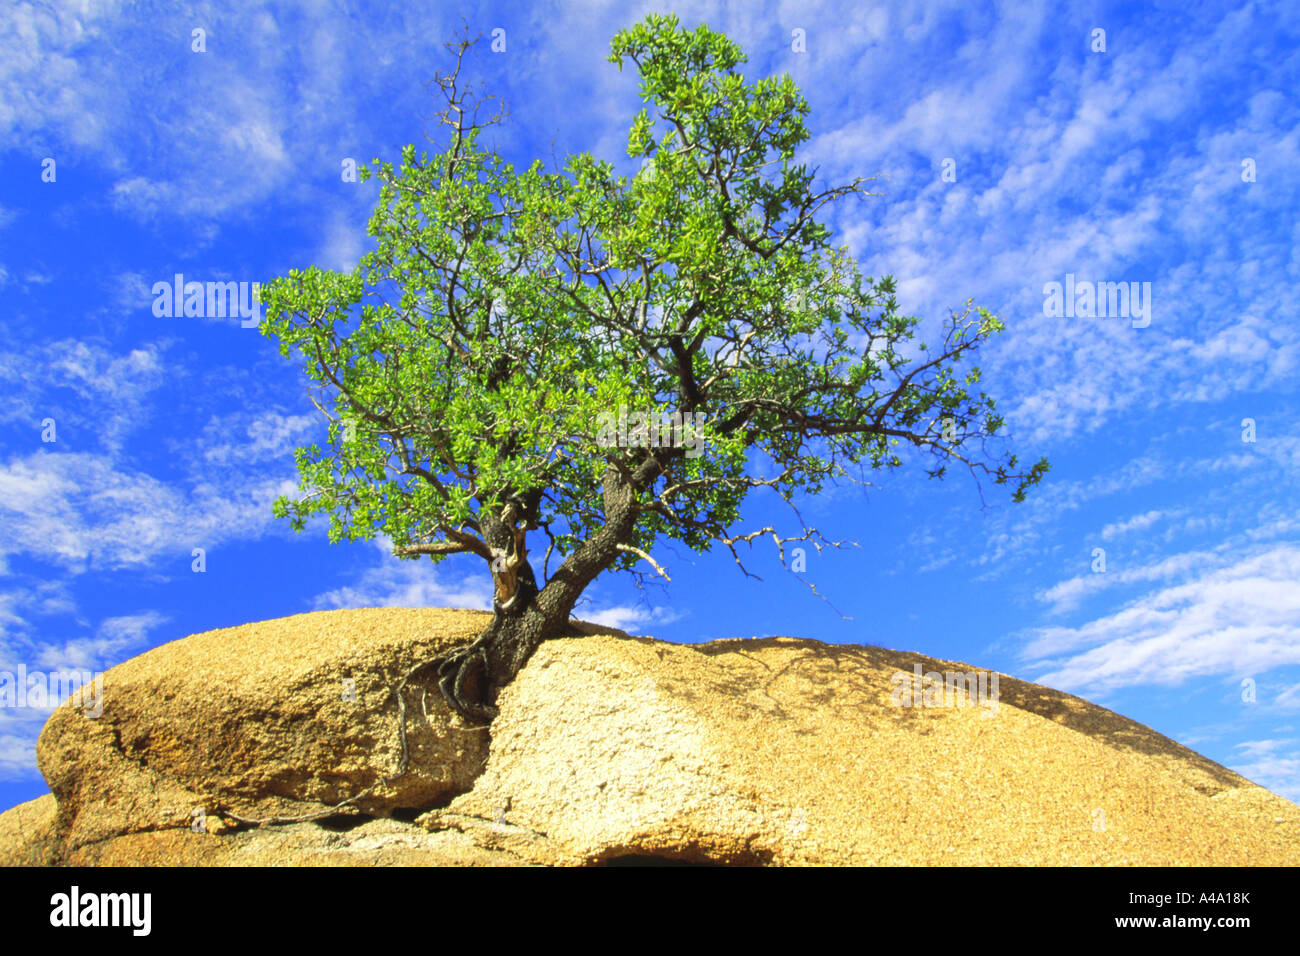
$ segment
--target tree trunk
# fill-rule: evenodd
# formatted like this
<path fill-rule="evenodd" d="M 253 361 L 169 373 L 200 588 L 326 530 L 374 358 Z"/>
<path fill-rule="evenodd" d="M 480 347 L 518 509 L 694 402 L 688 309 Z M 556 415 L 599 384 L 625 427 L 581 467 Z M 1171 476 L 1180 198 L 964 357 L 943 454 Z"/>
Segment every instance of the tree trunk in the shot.
<path fill-rule="evenodd" d="M 538 613 L 508 614 L 497 610 L 487 628 L 470 644 L 454 649 L 441 657 L 437 663 L 439 687 L 445 700 L 465 720 L 486 723 L 496 715 L 495 701 L 500 691 L 518 674 L 534 651 L 548 636 L 544 620 Z"/>
<path fill-rule="evenodd" d="M 636 517 L 636 490 L 659 473 L 660 463 L 650 459 L 628 479 L 611 466 L 606 471 L 604 483 L 605 524 L 573 552 L 539 593 L 533 571 L 527 561 L 522 527 L 495 522 L 485 523 L 485 536 L 495 555 L 492 566 L 495 587 L 493 620 L 475 640 L 436 659 L 439 687 L 446 702 L 464 719 L 488 724 L 496 713 L 495 701 L 499 692 L 512 681 L 543 641 L 566 631 L 570 613 L 584 589 L 618 557 L 618 545 L 630 536 Z"/>

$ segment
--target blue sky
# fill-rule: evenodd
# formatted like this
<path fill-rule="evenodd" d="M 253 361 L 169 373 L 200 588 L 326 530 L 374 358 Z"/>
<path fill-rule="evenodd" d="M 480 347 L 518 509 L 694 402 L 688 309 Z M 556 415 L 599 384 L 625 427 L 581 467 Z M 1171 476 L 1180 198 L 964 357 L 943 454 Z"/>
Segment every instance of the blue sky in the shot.
<path fill-rule="evenodd" d="M 628 579 L 601 578 L 576 614 L 673 641 L 779 634 L 907 649 L 986 666 L 1080 694 L 1153 727 L 1294 800 L 1300 800 L 1300 350 L 1300 103 L 1300 7 L 1287 3 L 564 4 L 208 4 L 16 3 L 0 23 L 0 670 L 103 669 L 184 634 L 317 609 L 384 605 L 488 607 L 491 588 L 480 562 L 396 562 L 379 543 L 329 546 L 322 524 L 295 535 L 270 515 L 270 500 L 295 486 L 292 449 L 325 433 L 299 370 L 239 319 L 156 318 L 150 289 L 159 280 L 260 281 L 309 264 L 348 269 L 364 251 L 375 186 L 342 181 L 343 160 L 391 159 L 434 127 L 425 82 L 451 62 L 442 45 L 465 24 L 486 38 L 466 69 L 512 112 L 490 137 L 517 164 L 585 150 L 635 171 L 625 152 L 627 126 L 639 106 L 635 73 L 605 62 L 611 34 L 656 10 L 723 31 L 745 48 L 747 78 L 790 72 L 812 105 L 805 154 L 827 185 L 878 174 L 870 202 L 844 204 L 826 220 L 870 274 L 894 273 L 905 311 L 937 319 L 970 298 L 1005 317 L 1009 330 L 982 354 L 985 387 L 1000 400 L 1014 445 L 1029 461 L 1047 454 L 1054 468 L 1022 506 L 955 471 L 941 484 L 902 470 L 800 503 L 808 523 L 860 547 L 809 554 L 803 582 L 781 567 L 769 542 L 755 544 L 747 580 L 727 556 L 666 547 L 655 554 L 674 579 L 637 590 Z M 1076 280 L 1151 283 L 1150 321 L 1045 314 L 1045 284 Z M 47 709 L 0 707 L 0 808 L 45 792 L 32 750 Z M 791 518 L 755 497 L 740 531 Z M 193 29 L 206 30 L 206 53 L 190 50 Z M 206 550 L 206 572 L 191 571 L 193 548 Z M 492 30 L 504 29 L 505 51 L 488 51 Z"/>

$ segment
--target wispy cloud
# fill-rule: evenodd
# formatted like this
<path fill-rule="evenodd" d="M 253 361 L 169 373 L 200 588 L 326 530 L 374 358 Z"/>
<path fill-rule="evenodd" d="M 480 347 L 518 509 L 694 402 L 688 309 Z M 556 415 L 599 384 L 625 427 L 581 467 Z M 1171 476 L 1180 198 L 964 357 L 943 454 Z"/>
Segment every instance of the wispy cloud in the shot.
<path fill-rule="evenodd" d="M 17 628 L 0 628 L 0 670 L 8 673 L 12 679 L 24 671 L 30 676 L 75 673 L 79 675 L 100 673 L 148 646 L 155 631 L 169 620 L 168 616 L 153 610 L 105 618 L 92 630 L 77 621 L 38 631 L 14 613 L 12 609 L 67 614 L 73 610 L 61 597 L 57 607 L 52 607 L 37 594 L 0 593 L 0 609 L 11 608 L 5 614 L 5 623 Z M 43 706 L 28 702 L 24 706 L 0 708 L 0 780 L 23 780 L 39 778 L 35 757 L 35 745 L 41 730 L 58 700 L 47 700 Z"/>
<path fill-rule="evenodd" d="M 32 665 L 49 671 L 73 669 L 84 670 L 101 670 L 113 665 L 130 655 L 126 652 L 143 650 L 147 645 L 151 634 L 170 619 L 167 615 L 152 610 L 134 614 L 113 616 L 102 621 L 93 635 L 73 637 L 60 640 L 50 635 L 43 636 L 41 643 L 33 648 L 34 656 Z"/>
<path fill-rule="evenodd" d="M 1247 741 L 1237 744 L 1235 748 L 1242 755 L 1234 764 L 1234 769 L 1249 779 L 1294 802 L 1300 803 L 1300 742 L 1294 739 L 1272 739 Z"/>
<path fill-rule="evenodd" d="M 390 607 L 441 607 L 491 611 L 493 592 L 490 575 L 485 565 L 477 576 L 472 573 L 454 576 L 449 569 L 456 566 L 446 560 L 436 566 L 428 559 L 398 559 L 391 555 L 391 541 L 379 537 L 372 542 L 379 555 L 378 562 L 360 573 L 355 583 L 333 588 L 317 595 L 312 601 L 313 609 Z"/>
<path fill-rule="evenodd" d="M 1143 514 L 1136 515 L 1124 520 L 1105 525 L 1100 534 L 1102 540 L 1110 540 L 1135 531 L 1141 531 L 1149 528 L 1162 519 L 1171 515 L 1167 512 L 1158 509 L 1149 511 Z"/>
<path fill-rule="evenodd" d="M 108 569 L 151 566 L 158 570 L 188 565 L 193 547 L 211 548 L 224 541 L 257 536 L 271 524 L 271 502 L 277 495 L 294 492 L 296 484 L 287 478 L 258 477 L 236 486 L 206 482 L 186 491 L 138 471 L 121 469 L 107 456 L 74 452 L 38 452 L 0 464 L 0 558 L 23 553 L 77 574 L 90 568 Z"/>
<path fill-rule="evenodd" d="M 626 631 L 633 628 L 642 628 L 657 624 L 670 624 L 683 619 L 685 615 L 679 610 L 662 606 L 619 605 L 607 607 L 584 607 L 575 609 L 574 616 L 582 620 Z"/>
<path fill-rule="evenodd" d="M 39 440 L 45 419 L 53 419 L 56 444 L 60 433 L 65 444 L 84 449 L 100 447 L 115 453 L 129 433 L 145 424 L 151 411 L 150 394 L 162 385 L 166 372 L 164 354 L 166 345 L 153 343 L 120 354 L 97 342 L 75 339 L 64 339 L 24 350 L 0 352 L 0 378 L 10 399 L 0 408 L 0 422 L 22 422 L 30 426 L 34 442 Z"/>
<path fill-rule="evenodd" d="M 1300 589 L 1294 585 L 1300 577 L 1300 547 L 1284 543 L 1206 572 L 1189 582 L 1160 589 L 1135 601 L 1118 611 L 1077 627 L 1039 628 L 1024 649 L 1021 657 L 1039 670 L 1034 680 L 1087 695 L 1138 685 L 1178 686 L 1194 678 L 1258 676 L 1283 666 L 1300 664 Z"/>
<path fill-rule="evenodd" d="M 1041 592 L 1038 596 L 1039 600 L 1052 604 L 1052 613 L 1060 613 L 1077 607 L 1083 599 L 1105 589 L 1127 584 L 1165 581 L 1178 576 L 1184 576 L 1190 571 L 1212 566 L 1219 560 L 1215 554 L 1208 552 L 1188 552 L 1170 556 L 1152 564 L 1133 568 L 1109 568 L 1103 572 L 1082 575 L 1059 583 Z"/>

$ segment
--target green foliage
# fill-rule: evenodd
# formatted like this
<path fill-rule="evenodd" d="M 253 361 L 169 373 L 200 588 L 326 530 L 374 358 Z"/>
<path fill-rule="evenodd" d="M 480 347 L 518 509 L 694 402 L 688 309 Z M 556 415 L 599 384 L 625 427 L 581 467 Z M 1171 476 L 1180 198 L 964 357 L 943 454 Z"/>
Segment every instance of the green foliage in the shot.
<path fill-rule="evenodd" d="M 918 318 L 900 314 L 892 277 L 864 278 L 846 249 L 833 249 L 817 213 L 825 204 L 861 191 L 861 181 L 816 194 L 814 172 L 795 159 L 807 138 L 807 103 L 789 76 L 749 82 L 736 70 L 746 59 L 733 41 L 704 27 L 685 32 L 674 17 L 654 15 L 613 37 L 610 61 L 638 69 L 646 107 L 632 120 L 627 151 L 647 164 L 632 178 L 586 153 L 570 157 L 561 172 L 548 173 L 539 161 L 522 172 L 479 144 L 480 131 L 453 108 L 451 144 L 431 157 L 407 146 L 397 167 L 377 159 L 362 175 L 379 182 L 379 200 L 367 230 L 378 244 L 349 272 L 297 269 L 262 286 L 263 334 L 276 339 L 284 357 L 300 356 L 332 420 L 325 449 L 312 445 L 296 452 L 303 494 L 274 506 L 298 530 L 312 514 L 329 514 L 331 541 L 388 535 L 398 548 L 481 532 L 480 516 L 534 493 L 539 503 L 528 527 L 545 527 L 565 555 L 604 524 L 606 468 L 630 472 L 651 454 L 663 467 L 637 494 L 642 511 L 628 544 L 647 551 L 663 535 L 703 550 L 726 537 L 752 487 L 768 483 L 786 497 L 816 492 L 851 465 L 885 469 L 903 464 L 898 441 L 936 455 L 935 477 L 954 459 L 1012 485 L 1015 501 L 1047 471 L 1045 459 L 1019 475 L 1014 457 L 990 465 L 962 453 L 1003 425 L 992 399 L 978 390 L 980 370 L 957 366 L 1004 323 L 983 309 L 953 317 L 942 352 L 933 358 L 906 357 Z M 599 416 L 619 409 L 701 412 L 708 416 L 704 454 L 599 445 Z M 771 478 L 754 477 L 757 460 L 773 466 Z"/>

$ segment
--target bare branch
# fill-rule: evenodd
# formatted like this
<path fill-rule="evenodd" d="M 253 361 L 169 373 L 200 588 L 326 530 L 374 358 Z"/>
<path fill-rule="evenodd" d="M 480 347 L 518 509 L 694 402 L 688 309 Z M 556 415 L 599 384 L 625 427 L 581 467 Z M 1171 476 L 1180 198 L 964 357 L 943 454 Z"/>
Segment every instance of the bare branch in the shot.
<path fill-rule="evenodd" d="M 621 543 L 617 544 L 617 550 L 632 553 L 637 555 L 652 565 L 658 574 L 666 580 L 671 581 L 671 579 L 661 566 L 646 552 L 638 548 Z"/>

